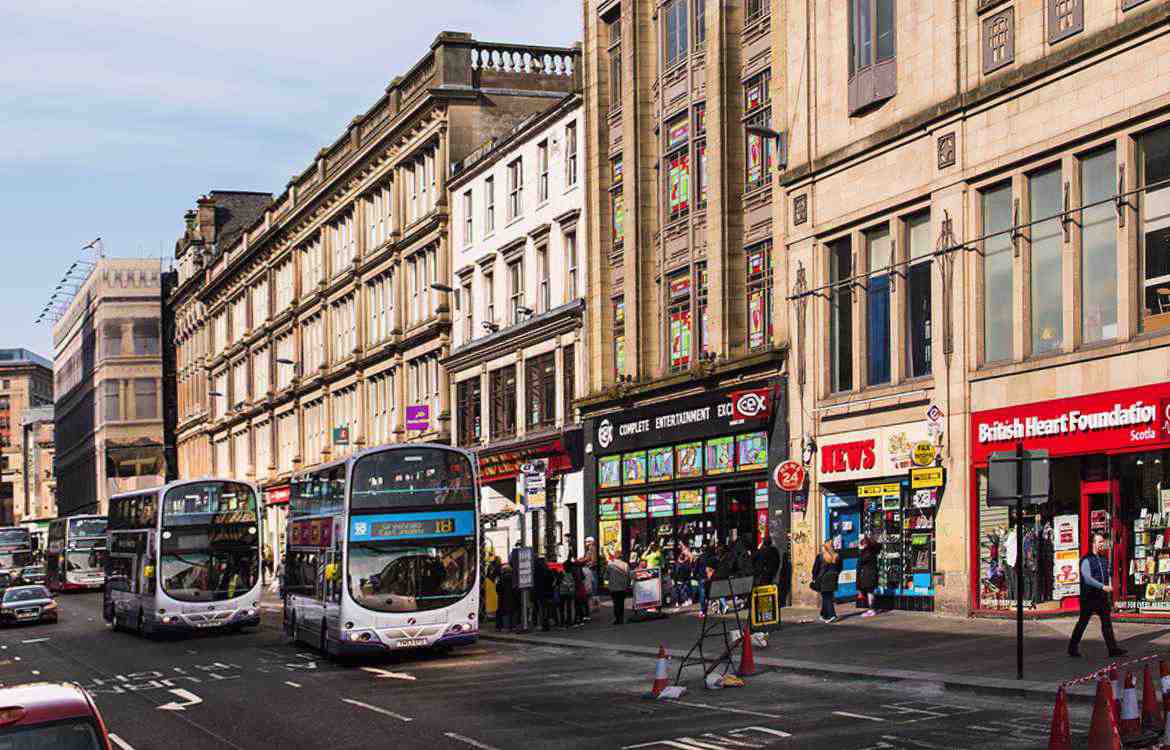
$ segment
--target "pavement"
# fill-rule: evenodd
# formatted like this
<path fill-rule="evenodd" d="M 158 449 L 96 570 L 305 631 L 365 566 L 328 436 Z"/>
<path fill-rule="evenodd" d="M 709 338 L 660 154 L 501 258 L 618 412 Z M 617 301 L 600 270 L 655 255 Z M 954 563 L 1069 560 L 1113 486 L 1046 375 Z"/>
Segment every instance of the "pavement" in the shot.
<path fill-rule="evenodd" d="M 1014 620 L 955 617 L 930 613 L 890 611 L 866 619 L 852 606 L 837 605 L 840 621 L 827 626 L 819 621 L 817 610 L 793 607 L 783 608 L 780 628 L 770 635 L 768 648 L 754 650 L 756 664 L 802 674 L 935 684 L 947 689 L 976 691 L 997 695 L 1031 695 L 1051 700 L 1059 684 L 1085 675 L 1113 663 L 1126 663 L 1149 656 L 1165 656 L 1170 662 L 1170 629 L 1165 625 L 1114 622 L 1119 644 L 1130 652 L 1119 659 L 1108 659 L 1096 618 L 1092 621 L 1081 645 L 1082 658 L 1069 658 L 1066 650 L 1076 617 L 1025 621 L 1024 680 L 1016 680 L 1016 624 Z M 653 655 L 664 644 L 676 660 L 685 655 L 698 639 L 701 623 L 693 607 L 665 618 L 634 621 L 628 611 L 625 626 L 612 625 L 612 606 L 603 598 L 601 611 L 594 613 L 593 621 L 578 629 L 534 630 L 525 634 L 499 633 L 488 623 L 484 638 L 594 649 L 601 647 L 630 654 Z M 1068 688 L 1071 700 L 1091 700 L 1096 686 L 1088 682 Z"/>
<path fill-rule="evenodd" d="M 367 660 L 335 662 L 304 646 L 283 642 L 278 605 L 266 600 L 261 626 L 238 634 L 199 633 L 191 636 L 150 639 L 108 629 L 101 621 L 99 594 L 59 596 L 61 623 L 0 629 L 0 684 L 53 679 L 79 682 L 93 693 L 120 750 L 195 750 L 231 748 L 398 748 L 508 750 L 512 748 L 742 750 L 746 748 L 832 748 L 843 750 L 1046 748 L 1052 695 L 1004 701 L 1002 696 L 952 693 L 931 683 L 806 674 L 766 667 L 739 689 L 703 690 L 698 673 L 683 675 L 688 692 L 678 701 L 645 700 L 655 661 L 621 644 L 635 636 L 654 638 L 652 629 L 698 630 L 694 618 L 552 633 L 546 637 L 570 642 L 569 646 L 548 642 L 486 640 L 446 654 L 405 651 Z M 1074 739 L 1082 739 L 1088 725 L 1088 706 L 1071 706 Z M 782 636 L 806 630 L 809 644 L 820 638 L 813 627 L 789 622 Z M 851 620 L 833 633 L 865 635 Z M 894 627 L 899 615 L 874 623 L 872 630 Z"/>

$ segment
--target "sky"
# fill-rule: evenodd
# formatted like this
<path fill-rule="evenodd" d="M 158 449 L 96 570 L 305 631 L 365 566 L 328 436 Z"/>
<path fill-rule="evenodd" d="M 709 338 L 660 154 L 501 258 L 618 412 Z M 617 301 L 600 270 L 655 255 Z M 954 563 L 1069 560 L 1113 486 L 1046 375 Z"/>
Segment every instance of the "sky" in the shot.
<path fill-rule="evenodd" d="M 103 0 L 39 0 L 35 3 L 10 3 L 0 10 L 0 46 L 7 64 L 0 66 L 0 255 L 0 348 L 25 347 L 52 358 L 50 325 L 33 323 L 63 274 L 91 240 L 101 236 L 108 257 L 170 257 L 183 226 L 183 213 L 211 189 L 258 190 L 280 194 L 290 177 L 308 167 L 318 150 L 338 138 L 352 117 L 367 110 L 391 81 L 423 56 L 439 31 L 466 31 L 481 40 L 570 46 L 581 38 L 581 0 L 440 0 L 436 2 L 309 2 L 305 0 Z"/>

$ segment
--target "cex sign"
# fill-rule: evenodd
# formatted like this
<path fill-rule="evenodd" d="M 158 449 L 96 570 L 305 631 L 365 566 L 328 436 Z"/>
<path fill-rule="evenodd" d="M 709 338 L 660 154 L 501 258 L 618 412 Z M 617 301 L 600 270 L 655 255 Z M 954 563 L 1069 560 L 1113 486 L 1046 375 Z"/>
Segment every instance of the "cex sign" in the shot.
<path fill-rule="evenodd" d="M 914 444 L 928 439 L 927 424 L 923 421 L 906 424 L 823 436 L 819 451 L 818 471 L 820 482 L 852 481 L 906 474 L 913 465 L 912 457 Z"/>

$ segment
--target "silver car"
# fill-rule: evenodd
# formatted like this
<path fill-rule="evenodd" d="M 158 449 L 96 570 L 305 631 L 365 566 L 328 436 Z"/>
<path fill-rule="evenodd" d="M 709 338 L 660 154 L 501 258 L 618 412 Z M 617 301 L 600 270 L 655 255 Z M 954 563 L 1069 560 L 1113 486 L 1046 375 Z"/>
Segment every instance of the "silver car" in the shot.
<path fill-rule="evenodd" d="M 0 624 L 36 623 L 45 622 L 58 622 L 58 606 L 46 587 L 39 585 L 12 586 L 4 591 L 3 596 L 0 600 Z"/>

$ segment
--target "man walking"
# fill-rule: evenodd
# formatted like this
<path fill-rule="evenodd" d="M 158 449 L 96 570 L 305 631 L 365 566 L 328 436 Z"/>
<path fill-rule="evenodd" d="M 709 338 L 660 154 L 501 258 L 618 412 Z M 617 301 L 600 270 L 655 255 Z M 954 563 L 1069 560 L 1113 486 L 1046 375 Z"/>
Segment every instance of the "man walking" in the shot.
<path fill-rule="evenodd" d="M 614 625 L 624 625 L 624 605 L 628 589 L 630 588 L 630 571 L 628 563 L 616 555 L 611 555 L 609 561 L 606 572 L 608 586 L 614 609 Z"/>
<path fill-rule="evenodd" d="M 1107 543 L 1103 534 L 1095 533 L 1092 538 L 1092 551 L 1082 558 L 1080 566 L 1080 615 L 1072 634 L 1068 647 L 1069 657 L 1080 657 L 1079 644 L 1085 630 L 1093 614 L 1097 614 L 1101 623 L 1102 632 L 1110 658 L 1124 655 L 1127 651 L 1118 647 L 1114 634 L 1110 616 L 1111 605 L 1110 564 L 1106 554 Z"/>

